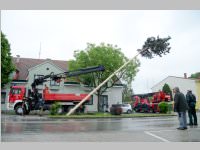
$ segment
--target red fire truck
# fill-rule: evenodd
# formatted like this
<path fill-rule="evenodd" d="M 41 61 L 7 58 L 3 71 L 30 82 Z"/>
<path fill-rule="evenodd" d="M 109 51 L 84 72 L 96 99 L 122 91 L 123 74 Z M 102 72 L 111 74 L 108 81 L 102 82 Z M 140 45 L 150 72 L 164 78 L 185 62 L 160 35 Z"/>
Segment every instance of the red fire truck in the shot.
<path fill-rule="evenodd" d="M 73 71 L 70 71 L 58 74 L 54 74 L 52 73 L 49 75 L 44 76 L 34 80 L 32 84 L 31 83 L 32 89 L 28 89 L 24 86 L 11 86 L 11 89 L 9 95 L 9 108 L 15 110 L 16 114 L 20 115 L 25 114 L 29 114 L 30 111 L 35 110 L 40 110 L 42 109 L 43 111 L 51 109 L 50 108 L 53 103 L 58 102 L 61 106 L 59 110 L 58 109 L 59 113 L 67 112 L 88 95 L 86 93 L 78 95 L 75 93 L 68 94 L 58 93 L 50 93 L 47 87 L 44 89 L 42 93 L 39 93 L 37 87 L 39 85 L 49 80 L 46 79 L 48 79 L 59 82 L 62 78 L 77 76 L 84 74 L 100 71 L 104 71 L 105 70 L 104 66 L 99 66 L 95 67 L 91 67 L 77 70 Z M 90 100 L 90 97 L 89 97 L 83 105 L 88 101 Z M 80 108 L 76 110 L 78 111 L 83 110 Z"/>
<path fill-rule="evenodd" d="M 151 112 L 156 113 L 154 112 L 159 112 L 159 108 L 158 105 L 159 103 L 164 101 L 166 102 L 170 102 L 171 100 L 171 96 L 161 91 L 152 93 L 139 94 L 133 95 L 134 102 L 132 106 L 135 111 L 138 112 Z"/>

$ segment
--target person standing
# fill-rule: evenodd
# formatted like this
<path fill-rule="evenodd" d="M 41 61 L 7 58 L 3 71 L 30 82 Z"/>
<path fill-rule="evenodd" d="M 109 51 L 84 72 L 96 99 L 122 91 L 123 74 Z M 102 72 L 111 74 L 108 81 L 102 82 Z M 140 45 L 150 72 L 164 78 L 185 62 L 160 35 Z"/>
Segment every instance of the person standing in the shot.
<path fill-rule="evenodd" d="M 197 118 L 195 106 L 196 106 L 196 98 L 194 94 L 193 94 L 191 90 L 188 90 L 187 95 L 186 93 L 186 98 L 189 108 L 188 112 L 189 120 L 189 124 L 190 126 L 195 125 L 195 126 L 198 125 L 197 122 Z"/>
<path fill-rule="evenodd" d="M 177 87 L 176 86 L 173 90 L 174 95 L 175 93 L 174 98 L 174 112 L 177 112 L 178 114 L 179 123 L 179 127 L 177 129 L 179 130 L 183 130 L 187 129 L 187 123 L 186 112 L 188 109 L 188 107 L 186 99 L 184 94 L 180 92 L 179 88 Z"/>

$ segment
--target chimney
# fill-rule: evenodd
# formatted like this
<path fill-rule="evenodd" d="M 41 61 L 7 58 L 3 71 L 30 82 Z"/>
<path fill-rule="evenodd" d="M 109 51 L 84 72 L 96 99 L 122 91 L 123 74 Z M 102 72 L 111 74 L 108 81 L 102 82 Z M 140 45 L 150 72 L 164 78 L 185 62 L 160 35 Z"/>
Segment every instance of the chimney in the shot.
<path fill-rule="evenodd" d="M 16 62 L 19 63 L 20 59 L 20 55 L 16 55 L 17 57 Z"/>
<path fill-rule="evenodd" d="M 187 73 L 184 73 L 184 78 L 187 79 Z"/>

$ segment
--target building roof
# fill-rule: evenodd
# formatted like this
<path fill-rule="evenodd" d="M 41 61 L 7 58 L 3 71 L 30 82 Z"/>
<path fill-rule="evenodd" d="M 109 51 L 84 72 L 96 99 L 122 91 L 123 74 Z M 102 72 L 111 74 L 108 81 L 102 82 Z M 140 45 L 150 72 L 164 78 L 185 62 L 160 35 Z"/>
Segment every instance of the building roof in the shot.
<path fill-rule="evenodd" d="M 38 65 L 47 61 L 50 61 L 57 66 L 65 71 L 69 70 L 68 69 L 68 65 L 67 61 L 59 60 L 43 59 L 39 59 L 27 58 L 23 58 L 13 57 L 13 60 L 12 58 L 14 65 L 15 63 L 16 68 L 19 72 L 18 80 L 26 80 L 28 76 L 28 69 L 29 69 Z M 18 60 L 19 58 L 19 62 Z"/>
<path fill-rule="evenodd" d="M 200 79 L 190 78 L 179 77 L 173 76 L 169 76 L 165 78 L 153 86 L 152 87 L 151 89 L 156 86 L 160 84 L 162 82 L 168 78 L 176 78 L 188 80 L 192 80 L 199 81 Z"/>
<path fill-rule="evenodd" d="M 31 68 L 41 64 L 47 61 L 52 61 L 50 62 L 57 66 L 61 69 L 63 69 L 63 71 L 67 71 L 68 69 L 68 61 L 59 60 L 43 59 L 24 58 L 18 57 L 12 57 L 12 60 L 16 67 L 17 71 L 19 71 L 19 74 L 16 80 L 27 80 L 28 75 L 29 71 L 27 71 Z M 122 84 L 123 83 L 119 80 L 114 84 L 117 85 L 121 86 Z"/>

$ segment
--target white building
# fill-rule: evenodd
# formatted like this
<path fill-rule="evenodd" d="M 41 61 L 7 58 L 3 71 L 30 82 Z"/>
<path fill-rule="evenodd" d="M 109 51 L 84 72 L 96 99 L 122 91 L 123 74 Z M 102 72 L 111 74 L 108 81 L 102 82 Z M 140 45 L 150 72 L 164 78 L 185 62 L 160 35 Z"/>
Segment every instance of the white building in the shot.
<path fill-rule="evenodd" d="M 29 90 L 34 79 L 40 77 L 38 76 L 42 76 L 47 75 L 54 71 L 54 74 L 61 73 L 62 73 L 68 70 L 68 65 L 67 61 L 44 59 L 42 59 L 20 58 L 19 56 L 13 58 L 13 61 L 16 66 L 16 71 L 13 75 L 13 79 L 11 83 L 11 85 L 25 85 Z M 79 94 L 84 93 L 88 93 L 90 92 L 89 88 L 82 86 L 77 82 L 71 82 L 66 80 L 59 83 L 52 81 L 45 82 L 44 84 L 38 86 L 39 92 L 42 92 L 42 88 L 43 90 L 44 88 L 45 83 L 49 88 L 50 92 L 55 93 L 65 93 L 67 94 L 72 93 Z M 108 109 L 112 104 L 121 103 L 122 103 L 122 94 L 123 86 L 120 82 L 114 86 L 106 91 L 100 98 L 100 109 L 101 111 L 105 110 L 106 105 Z M 2 89 L 1 94 L 1 109 L 5 111 L 8 101 L 8 96 L 10 84 L 4 89 Z M 93 94 L 91 101 L 86 105 L 86 109 L 89 111 L 97 111 L 97 96 Z"/>

